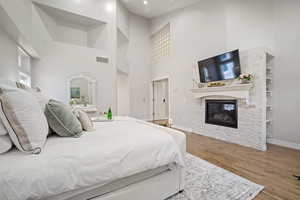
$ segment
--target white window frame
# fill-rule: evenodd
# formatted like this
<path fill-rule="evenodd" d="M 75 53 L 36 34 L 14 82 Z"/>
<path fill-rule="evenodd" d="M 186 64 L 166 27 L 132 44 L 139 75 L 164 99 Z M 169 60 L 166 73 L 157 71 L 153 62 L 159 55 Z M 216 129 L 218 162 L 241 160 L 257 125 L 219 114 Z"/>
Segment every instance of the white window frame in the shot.
<path fill-rule="evenodd" d="M 23 84 L 29 87 L 31 87 L 31 77 L 30 73 L 31 69 L 31 64 L 30 59 L 31 61 L 30 55 L 27 54 L 22 48 L 18 47 L 18 68 L 18 81 Z M 28 68 L 27 71 L 24 66 L 23 59 L 22 57 L 26 57 L 28 59 L 28 63 L 26 64 L 30 65 L 26 67 Z M 29 71 L 28 70 L 29 68 Z"/>

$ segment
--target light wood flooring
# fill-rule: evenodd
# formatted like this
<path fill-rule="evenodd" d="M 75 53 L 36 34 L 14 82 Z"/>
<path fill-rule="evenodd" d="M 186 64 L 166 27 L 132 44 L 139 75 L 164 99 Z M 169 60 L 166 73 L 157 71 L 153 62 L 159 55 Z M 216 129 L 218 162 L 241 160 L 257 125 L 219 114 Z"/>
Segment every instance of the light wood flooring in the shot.
<path fill-rule="evenodd" d="M 263 192 L 254 199 L 257 200 L 300 200 L 300 181 L 295 179 L 292 175 L 300 175 L 300 151 L 286 148 L 274 145 L 268 145 L 268 150 L 264 152 L 234 144 L 210 138 L 196 134 L 186 132 L 187 138 L 187 146 L 188 152 L 222 168 L 230 171 L 238 175 L 254 182 L 266 186 Z"/>

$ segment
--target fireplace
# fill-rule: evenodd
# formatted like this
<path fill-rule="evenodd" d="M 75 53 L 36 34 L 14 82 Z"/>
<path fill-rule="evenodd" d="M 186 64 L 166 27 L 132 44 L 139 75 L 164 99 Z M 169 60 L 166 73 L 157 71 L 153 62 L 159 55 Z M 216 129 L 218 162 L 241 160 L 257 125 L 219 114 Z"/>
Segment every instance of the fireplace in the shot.
<path fill-rule="evenodd" d="M 205 121 L 208 125 L 209 124 L 224 126 L 234 128 L 238 128 L 238 115 L 237 104 L 237 100 L 206 100 L 206 108 Z"/>

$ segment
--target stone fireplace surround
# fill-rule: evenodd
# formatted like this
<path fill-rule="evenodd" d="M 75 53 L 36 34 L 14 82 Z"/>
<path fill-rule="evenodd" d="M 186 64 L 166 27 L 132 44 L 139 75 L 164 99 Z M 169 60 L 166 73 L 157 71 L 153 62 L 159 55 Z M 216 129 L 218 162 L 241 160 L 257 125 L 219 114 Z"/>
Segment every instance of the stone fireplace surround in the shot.
<path fill-rule="evenodd" d="M 267 147 L 266 144 L 266 93 L 266 55 L 267 51 L 263 48 L 254 49 L 240 52 L 241 66 L 242 73 L 250 73 L 254 75 L 254 80 L 252 84 L 243 85 L 236 81 L 228 81 L 224 87 L 208 88 L 209 87 L 199 88 L 195 88 L 191 90 L 194 96 L 194 101 L 193 105 L 197 113 L 198 119 L 193 119 L 191 130 L 202 135 L 203 135 L 230 142 L 258 149 L 259 150 L 265 151 Z M 233 128 L 209 124 L 205 122 L 205 109 L 206 105 L 204 101 L 208 99 L 229 100 L 237 100 L 238 112 L 238 129 Z"/>

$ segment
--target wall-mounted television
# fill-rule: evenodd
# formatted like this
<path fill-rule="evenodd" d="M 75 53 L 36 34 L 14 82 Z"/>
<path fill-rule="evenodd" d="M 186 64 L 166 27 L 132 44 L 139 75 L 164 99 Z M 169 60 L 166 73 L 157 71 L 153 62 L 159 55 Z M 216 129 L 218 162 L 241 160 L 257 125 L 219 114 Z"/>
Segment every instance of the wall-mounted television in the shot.
<path fill-rule="evenodd" d="M 240 75 L 241 71 L 240 65 L 239 50 L 235 50 L 220 55 L 203 60 L 198 62 L 199 71 L 200 77 L 200 82 L 204 83 L 213 82 L 217 81 L 234 79 L 238 77 Z"/>

